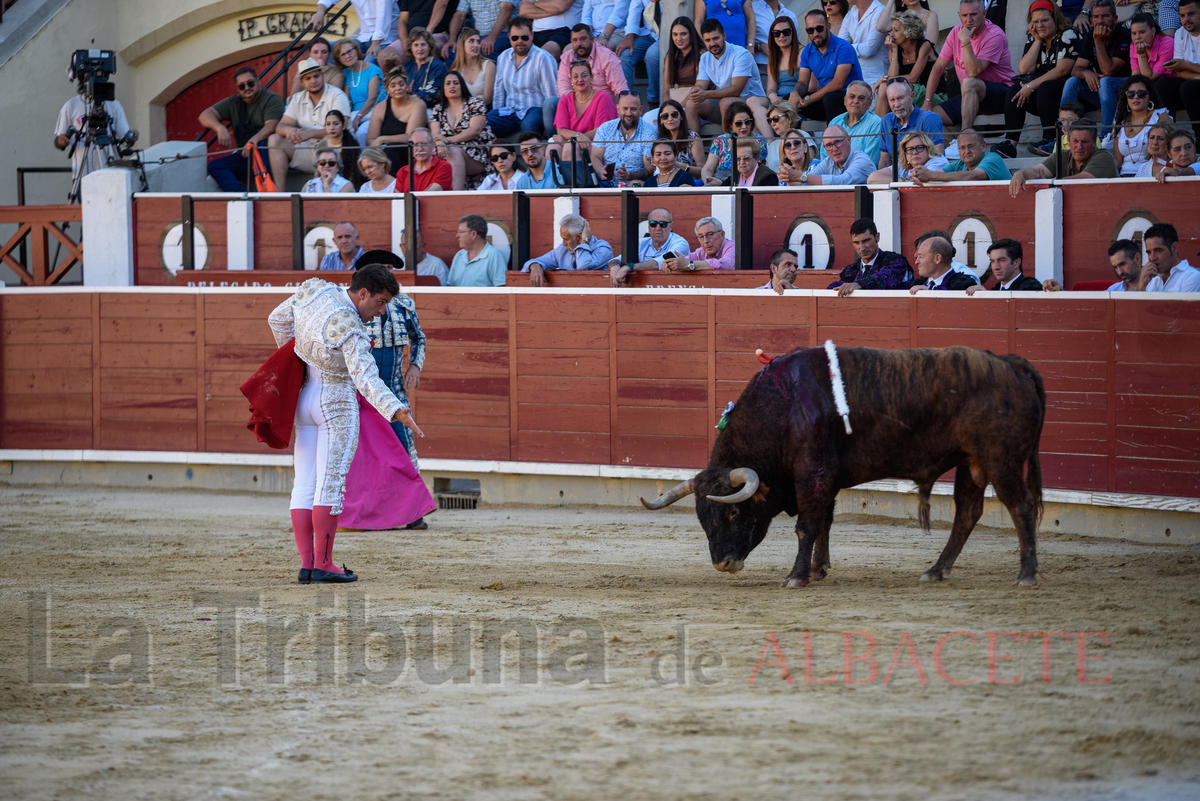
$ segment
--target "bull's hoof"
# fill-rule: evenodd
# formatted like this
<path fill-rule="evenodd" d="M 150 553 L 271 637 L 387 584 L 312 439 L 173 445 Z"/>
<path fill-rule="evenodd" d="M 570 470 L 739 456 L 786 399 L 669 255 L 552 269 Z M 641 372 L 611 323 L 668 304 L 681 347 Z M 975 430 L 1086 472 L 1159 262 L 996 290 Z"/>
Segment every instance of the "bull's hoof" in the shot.
<path fill-rule="evenodd" d="M 924 582 L 940 582 L 946 580 L 950 571 L 938 572 L 931 570 L 927 571 L 920 577 L 919 581 Z"/>
<path fill-rule="evenodd" d="M 1040 572 L 1031 577 L 1026 577 L 1018 578 L 1015 584 L 1016 586 L 1027 587 L 1037 587 L 1040 581 L 1044 578 Z"/>
<path fill-rule="evenodd" d="M 810 583 L 810 579 L 790 576 L 780 586 L 787 588 L 801 588 L 805 587 Z"/>
<path fill-rule="evenodd" d="M 829 565 L 823 565 L 821 566 L 815 566 L 812 568 L 811 577 L 813 581 L 820 581 L 827 577 L 830 567 Z"/>

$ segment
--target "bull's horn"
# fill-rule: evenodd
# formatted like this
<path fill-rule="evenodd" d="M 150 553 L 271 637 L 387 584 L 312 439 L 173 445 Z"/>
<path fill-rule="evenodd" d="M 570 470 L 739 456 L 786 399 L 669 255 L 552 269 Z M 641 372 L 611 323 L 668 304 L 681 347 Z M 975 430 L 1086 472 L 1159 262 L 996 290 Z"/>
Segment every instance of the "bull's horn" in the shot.
<path fill-rule="evenodd" d="M 643 498 L 639 498 L 643 506 L 649 510 L 657 510 L 673 504 L 682 498 L 694 493 L 694 478 L 679 484 L 664 493 L 653 501 L 648 502 Z"/>
<path fill-rule="evenodd" d="M 732 495 L 720 496 L 707 495 L 708 499 L 724 503 L 737 503 L 748 499 L 754 495 L 758 489 L 760 482 L 758 475 L 752 468 L 737 468 L 730 471 L 729 480 L 733 486 L 742 485 L 742 489 Z"/>

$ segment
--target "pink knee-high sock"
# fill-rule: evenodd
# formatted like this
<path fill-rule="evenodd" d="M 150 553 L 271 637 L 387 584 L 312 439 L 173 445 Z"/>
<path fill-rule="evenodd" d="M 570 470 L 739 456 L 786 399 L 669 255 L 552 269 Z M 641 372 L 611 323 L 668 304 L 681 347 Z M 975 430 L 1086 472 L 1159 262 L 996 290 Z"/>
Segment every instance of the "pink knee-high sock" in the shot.
<path fill-rule="evenodd" d="M 336 533 L 338 516 L 331 514 L 332 507 L 326 506 L 314 506 L 311 515 L 316 547 L 314 568 L 335 573 L 343 573 L 342 569 L 333 563 L 332 556 L 332 550 Z"/>
<path fill-rule="evenodd" d="M 292 509 L 290 513 L 296 546 L 300 556 L 302 569 L 312 569 L 314 565 L 314 537 L 313 516 L 311 511 L 307 509 Z"/>

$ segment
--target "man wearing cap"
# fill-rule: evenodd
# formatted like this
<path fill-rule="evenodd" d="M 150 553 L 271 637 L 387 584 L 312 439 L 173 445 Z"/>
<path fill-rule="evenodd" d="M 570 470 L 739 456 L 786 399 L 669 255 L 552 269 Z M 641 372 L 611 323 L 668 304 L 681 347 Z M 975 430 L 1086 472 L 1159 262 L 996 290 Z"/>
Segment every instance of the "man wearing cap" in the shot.
<path fill-rule="evenodd" d="M 337 110 L 349 118 L 351 111 L 349 99 L 342 90 L 326 84 L 322 67 L 316 60 L 310 58 L 300 62 L 299 75 L 303 89 L 290 97 L 284 113 L 269 141 L 272 177 L 279 191 L 286 191 L 286 180 L 289 167 L 311 174 L 315 168 L 315 151 L 317 143 L 325 136 L 325 118 L 330 111 Z"/>

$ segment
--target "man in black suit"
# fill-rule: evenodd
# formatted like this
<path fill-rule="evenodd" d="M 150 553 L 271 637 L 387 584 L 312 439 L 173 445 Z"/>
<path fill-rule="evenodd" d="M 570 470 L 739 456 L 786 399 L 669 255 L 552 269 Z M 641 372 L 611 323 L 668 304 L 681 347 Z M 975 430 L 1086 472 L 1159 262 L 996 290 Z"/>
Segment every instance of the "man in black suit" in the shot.
<path fill-rule="evenodd" d="M 952 264 L 954 249 L 948 240 L 940 236 L 933 236 L 920 242 L 916 254 L 916 260 L 919 276 L 916 282 L 910 289 L 911 294 L 926 290 L 960 291 L 979 284 L 978 280 L 972 273 L 955 270 Z"/>
<path fill-rule="evenodd" d="M 1020 242 L 1007 238 L 996 241 L 988 249 L 990 270 L 997 279 L 997 284 L 992 288 L 997 291 L 1042 291 L 1042 283 L 1032 276 L 1024 276 L 1022 272 L 1023 248 Z M 978 285 L 966 289 L 967 295 L 972 295 L 982 287 Z"/>
<path fill-rule="evenodd" d="M 857 289 L 892 289 L 901 290 L 909 288 L 913 279 L 913 271 L 903 254 L 880 250 L 878 246 L 878 230 L 873 220 L 864 218 L 853 222 L 850 231 L 852 244 L 858 257 L 855 262 L 842 270 L 838 280 L 829 285 L 827 289 L 837 289 L 839 297 L 849 296 Z"/>

